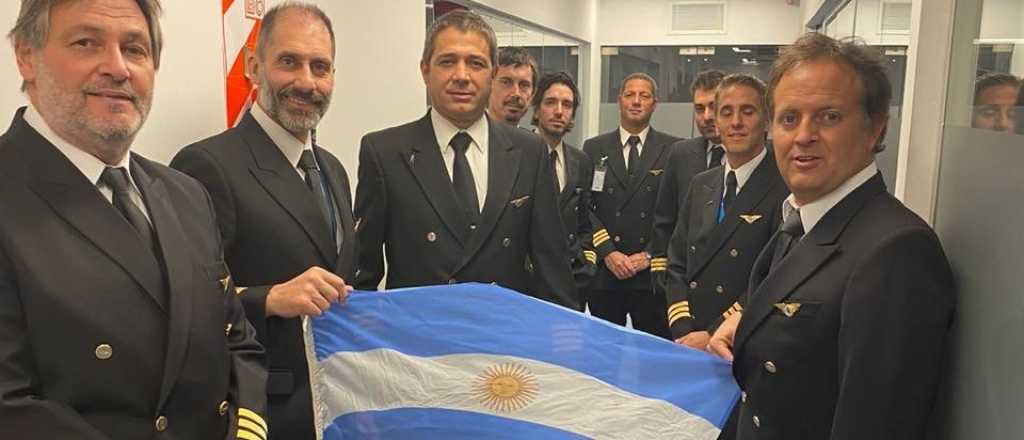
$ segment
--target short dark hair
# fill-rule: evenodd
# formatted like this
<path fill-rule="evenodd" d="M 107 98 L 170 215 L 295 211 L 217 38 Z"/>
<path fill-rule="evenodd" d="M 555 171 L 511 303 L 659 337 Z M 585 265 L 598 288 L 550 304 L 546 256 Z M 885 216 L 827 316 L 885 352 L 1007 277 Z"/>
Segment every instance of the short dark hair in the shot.
<path fill-rule="evenodd" d="M 722 79 L 715 90 L 715 97 L 716 107 L 720 107 L 720 100 L 722 92 L 729 87 L 738 86 L 743 86 L 748 87 L 756 91 L 760 97 L 759 104 L 762 111 L 767 110 L 767 85 L 761 80 L 754 76 L 746 74 L 730 74 Z"/>
<path fill-rule="evenodd" d="M 566 128 L 567 133 L 574 127 L 574 121 L 580 102 L 580 93 L 571 76 L 565 72 L 555 72 L 543 76 L 539 81 L 536 87 L 536 92 L 533 96 L 531 106 L 533 110 L 533 114 L 531 118 L 531 124 L 538 127 L 539 121 L 537 115 L 545 93 L 549 89 L 556 84 L 561 84 L 569 88 L 573 94 L 573 114 Z"/>
<path fill-rule="evenodd" d="M 714 91 L 719 85 L 726 75 L 725 73 L 719 70 L 711 69 L 713 70 L 706 70 L 701 72 L 695 77 L 690 86 L 690 92 L 691 96 L 694 96 L 697 90 L 703 90 Z"/>
<path fill-rule="evenodd" d="M 489 57 L 493 71 L 497 66 L 497 45 L 495 33 L 491 27 L 480 15 L 468 10 L 457 9 L 449 12 L 436 19 L 431 25 L 427 31 L 421 58 L 421 64 L 428 64 L 434 52 L 436 40 L 439 34 L 451 26 L 463 32 L 475 32 L 484 37 L 489 46 Z"/>
<path fill-rule="evenodd" d="M 987 73 L 977 78 L 975 85 L 974 101 L 974 105 L 980 105 L 980 99 L 983 92 L 989 88 L 1001 86 L 1009 86 L 1020 89 L 1022 81 L 1014 75 L 1003 73 Z"/>
<path fill-rule="evenodd" d="M 875 153 L 883 151 L 885 147 L 882 143 L 885 137 L 892 94 L 892 86 L 888 78 L 886 69 L 879 50 L 868 46 L 860 38 L 854 37 L 835 39 L 820 33 L 811 32 L 799 37 L 795 43 L 780 50 L 780 55 L 773 65 L 771 71 L 767 98 L 769 114 L 774 114 L 774 92 L 784 75 L 799 65 L 810 61 L 827 60 L 847 67 L 855 74 L 862 89 L 862 108 L 870 120 L 884 124 L 875 148 Z"/>
<path fill-rule="evenodd" d="M 501 47 L 498 53 L 498 67 L 510 66 L 517 67 L 525 65 L 530 67 L 532 72 L 532 79 L 531 83 L 536 91 L 539 75 L 537 63 L 525 48 L 511 46 Z"/>
<path fill-rule="evenodd" d="M 319 7 L 314 4 L 296 1 L 286 1 L 271 8 L 264 16 L 261 22 L 260 29 L 257 40 L 256 51 L 258 57 L 262 59 L 265 53 L 264 48 L 269 41 L 281 13 L 290 10 L 295 10 L 319 19 L 324 25 L 329 33 L 332 46 L 332 56 L 335 55 L 336 48 L 335 37 L 331 20 Z"/>
<path fill-rule="evenodd" d="M 637 72 L 629 74 L 625 77 L 621 83 L 619 93 L 620 97 L 625 89 L 626 84 L 631 81 L 636 79 L 640 79 L 645 81 L 649 83 L 654 100 L 657 101 L 657 83 L 655 79 L 651 76 L 645 73 L 641 72 Z"/>

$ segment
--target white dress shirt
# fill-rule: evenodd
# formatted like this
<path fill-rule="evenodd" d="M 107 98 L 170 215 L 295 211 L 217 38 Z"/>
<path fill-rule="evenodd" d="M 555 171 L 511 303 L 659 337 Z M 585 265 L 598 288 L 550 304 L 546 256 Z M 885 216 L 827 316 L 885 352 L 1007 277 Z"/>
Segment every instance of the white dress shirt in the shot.
<path fill-rule="evenodd" d="M 564 190 L 566 182 L 565 163 L 565 153 L 564 142 L 560 141 L 554 148 L 548 147 L 549 156 L 546 160 L 550 161 L 550 151 L 557 151 L 557 159 L 555 165 L 555 169 L 559 191 Z"/>
<path fill-rule="evenodd" d="M 622 147 L 624 162 L 627 168 L 629 167 L 629 148 L 627 142 L 630 136 L 639 136 L 640 142 L 637 146 L 638 158 L 642 153 L 643 147 L 646 143 L 646 139 L 650 130 L 650 124 L 637 134 L 634 134 L 629 132 L 621 126 L 619 127 L 620 139 Z"/>
<path fill-rule="evenodd" d="M 301 177 L 305 180 L 305 171 L 299 167 L 299 162 L 303 151 L 308 150 L 312 151 L 312 137 L 307 135 L 306 142 L 301 141 L 275 121 L 257 104 L 252 106 L 250 112 L 257 123 L 265 131 L 272 141 L 278 148 Z"/>
<path fill-rule="evenodd" d="M 306 178 L 306 172 L 299 165 L 302 153 L 307 150 L 313 152 L 312 135 L 307 135 L 305 142 L 298 139 L 269 116 L 257 103 L 251 107 L 250 112 L 257 123 L 266 133 L 271 140 L 281 152 L 296 171 L 304 182 Z M 330 209 L 334 210 L 334 217 L 336 225 L 329 225 L 333 229 L 337 229 L 337 224 L 340 224 L 340 214 L 336 195 L 330 197 L 332 193 L 329 188 L 325 188 L 325 193 L 332 199 Z M 338 230 L 336 236 L 336 247 L 340 250 L 344 239 L 342 231 Z M 313 154 L 314 161 L 323 175 L 322 168 L 319 164 L 315 154 Z"/>
<path fill-rule="evenodd" d="M 452 176 L 455 154 L 454 148 L 449 145 L 454 136 L 461 131 L 465 131 L 473 139 L 466 153 L 468 163 L 474 179 L 480 209 L 483 209 L 487 193 L 488 169 L 488 156 L 489 128 L 486 116 L 482 116 L 466 130 L 461 130 L 441 115 L 431 109 L 430 116 L 437 142 L 440 149 L 450 180 Z"/>
<path fill-rule="evenodd" d="M 103 172 L 108 165 L 98 158 L 74 146 L 62 138 L 53 131 L 34 107 L 30 103 L 24 115 L 25 122 L 34 129 L 45 139 L 56 147 L 83 175 L 87 180 L 95 185 L 108 202 L 113 203 L 113 192 L 111 188 L 99 181 Z M 131 200 L 142 212 L 148 220 L 150 219 L 148 211 L 142 199 L 142 195 L 131 174 L 130 163 L 131 152 L 129 151 L 115 167 L 123 167 L 127 172 L 129 177 L 130 189 L 129 195 Z"/>
<path fill-rule="evenodd" d="M 831 192 L 815 201 L 801 206 L 797 204 L 794 196 L 790 194 L 783 202 L 783 222 L 798 208 L 805 234 L 810 233 L 816 224 L 836 205 L 857 188 L 872 178 L 877 172 L 877 165 L 872 161 L 868 166 L 848 179 Z"/>
<path fill-rule="evenodd" d="M 739 167 L 735 169 L 732 169 L 728 161 L 725 161 L 725 172 L 723 177 L 725 184 L 723 188 L 727 187 L 728 177 L 728 173 L 731 171 L 735 173 L 737 181 L 736 193 L 739 194 L 746 182 L 764 159 L 768 150 L 762 147 L 762 151 L 755 157 Z"/>

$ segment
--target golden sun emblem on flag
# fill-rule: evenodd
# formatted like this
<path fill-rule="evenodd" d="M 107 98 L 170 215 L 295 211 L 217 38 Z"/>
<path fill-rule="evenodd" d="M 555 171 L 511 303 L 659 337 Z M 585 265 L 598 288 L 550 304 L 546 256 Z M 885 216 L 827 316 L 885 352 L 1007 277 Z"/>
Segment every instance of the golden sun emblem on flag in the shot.
<path fill-rule="evenodd" d="M 536 397 L 539 391 L 539 385 L 534 375 L 524 366 L 512 363 L 491 366 L 478 376 L 473 385 L 473 394 L 479 401 L 492 410 L 506 413 L 522 409 L 530 404 Z"/>

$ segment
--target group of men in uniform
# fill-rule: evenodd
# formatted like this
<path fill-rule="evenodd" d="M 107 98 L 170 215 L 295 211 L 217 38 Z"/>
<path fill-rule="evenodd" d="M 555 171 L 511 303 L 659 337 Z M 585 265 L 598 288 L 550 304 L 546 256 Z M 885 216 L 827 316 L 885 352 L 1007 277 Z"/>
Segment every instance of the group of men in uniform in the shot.
<path fill-rule="evenodd" d="M 257 101 L 234 129 L 184 147 L 167 168 L 129 151 L 148 112 L 162 45 L 159 0 L 24 0 L 12 38 L 28 101 L 0 139 L 0 201 L 11 213 L 0 217 L 0 438 L 316 439 L 301 321 L 346 300 L 351 290 L 467 282 L 496 283 L 554 303 L 622 324 L 629 315 L 637 329 L 730 359 L 745 395 L 724 435 L 747 439 L 800 438 L 919 438 L 934 395 L 936 372 L 952 310 L 952 280 L 943 252 L 930 228 L 886 192 L 872 157 L 881 148 L 891 91 L 881 66 L 865 48 L 812 33 L 784 52 L 768 86 L 753 76 L 704 73 L 694 83 L 696 139 L 682 142 L 649 126 L 658 96 L 655 79 L 639 73 L 626 77 L 619 94 L 620 128 L 586 141 L 581 150 L 564 142 L 580 103 L 580 93 L 568 73 L 538 74 L 537 64 L 521 49 L 498 49 L 494 32 L 480 16 L 460 9 L 438 18 L 429 29 L 419 66 L 432 106 L 421 119 L 363 136 L 354 199 L 343 163 L 315 142 L 315 129 L 332 101 L 336 45 L 330 19 L 316 6 L 289 1 L 268 11 L 245 70 L 257 88 Z M 529 110 L 536 133 L 515 127 Z M 770 124 L 774 147 L 765 141 Z"/>

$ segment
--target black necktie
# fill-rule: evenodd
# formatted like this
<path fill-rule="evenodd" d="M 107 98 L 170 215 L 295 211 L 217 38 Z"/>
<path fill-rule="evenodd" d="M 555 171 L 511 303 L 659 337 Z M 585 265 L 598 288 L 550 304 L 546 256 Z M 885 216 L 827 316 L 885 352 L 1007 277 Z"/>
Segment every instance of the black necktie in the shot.
<path fill-rule="evenodd" d="M 334 217 L 334 213 L 325 190 L 322 174 L 319 169 L 316 162 L 312 151 L 308 149 L 304 149 L 299 160 L 299 168 L 305 172 L 305 182 L 316 200 L 319 208 L 332 234 L 332 238 L 336 233 L 336 223 Z"/>
<path fill-rule="evenodd" d="M 738 182 L 734 171 L 730 170 L 726 177 L 726 189 L 723 198 L 719 218 L 719 224 L 723 221 L 736 196 Z"/>
<path fill-rule="evenodd" d="M 550 162 L 550 166 L 556 189 L 556 193 L 559 193 L 561 190 L 561 184 L 558 178 L 557 168 L 558 156 L 558 149 L 551 149 L 549 153 Z"/>
<path fill-rule="evenodd" d="M 123 216 L 138 234 L 141 239 L 151 250 L 155 251 L 152 227 L 141 209 L 131 201 L 129 177 L 126 170 L 122 167 L 106 167 L 100 176 L 100 181 L 110 188 L 113 194 L 112 199 L 113 205 Z"/>
<path fill-rule="evenodd" d="M 792 248 L 804 235 L 804 231 L 801 218 L 799 214 L 799 210 L 793 210 L 785 220 L 781 226 L 777 234 L 777 239 L 773 253 L 770 268 L 769 270 L 773 270 Z"/>
<path fill-rule="evenodd" d="M 640 143 L 640 137 L 636 135 L 632 135 L 627 139 L 627 144 L 629 148 L 628 157 L 627 172 L 630 179 L 634 179 L 636 176 L 636 171 L 639 165 L 639 155 L 638 146 Z"/>
<path fill-rule="evenodd" d="M 714 145 L 711 150 L 711 157 L 709 161 L 707 169 L 713 168 L 722 164 L 722 159 L 724 155 L 725 151 L 723 146 L 719 145 Z"/>
<path fill-rule="evenodd" d="M 453 187 L 467 218 L 471 223 L 475 223 L 480 213 L 478 198 L 474 177 L 467 158 L 467 151 L 472 141 L 471 136 L 465 132 L 459 132 L 452 139 L 450 143 L 455 152 L 452 173 L 452 179 Z"/>

